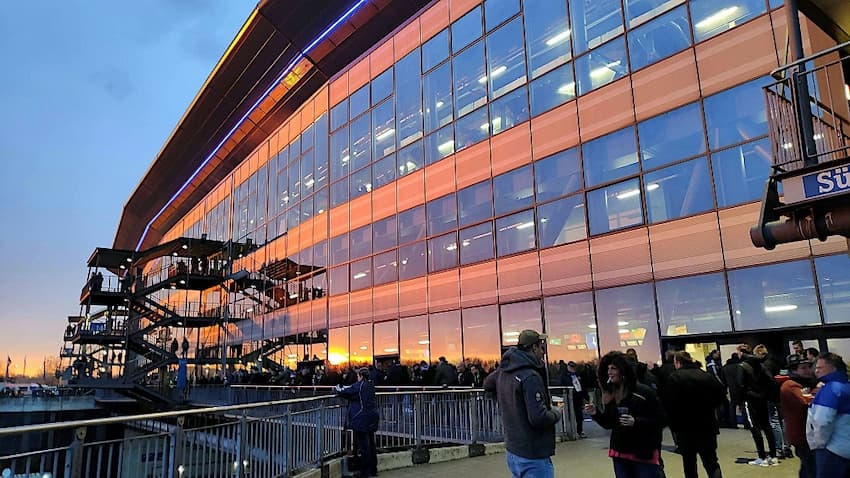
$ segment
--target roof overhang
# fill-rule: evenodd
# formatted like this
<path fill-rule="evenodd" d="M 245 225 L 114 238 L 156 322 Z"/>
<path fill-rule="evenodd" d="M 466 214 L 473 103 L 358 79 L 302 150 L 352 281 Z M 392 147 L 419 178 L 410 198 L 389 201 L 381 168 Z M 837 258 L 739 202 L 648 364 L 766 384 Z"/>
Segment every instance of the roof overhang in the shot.
<path fill-rule="evenodd" d="M 125 205 L 113 244 L 114 249 L 142 250 L 157 244 L 166 232 L 184 216 L 327 81 L 433 0 L 263 0 L 252 13 L 214 69 Z M 356 6 L 352 14 L 328 32 L 327 28 Z"/>
<path fill-rule="evenodd" d="M 834 39 L 839 43 L 850 41 L 850 3 L 846 0 L 799 0 L 799 9 L 810 19 Z"/>

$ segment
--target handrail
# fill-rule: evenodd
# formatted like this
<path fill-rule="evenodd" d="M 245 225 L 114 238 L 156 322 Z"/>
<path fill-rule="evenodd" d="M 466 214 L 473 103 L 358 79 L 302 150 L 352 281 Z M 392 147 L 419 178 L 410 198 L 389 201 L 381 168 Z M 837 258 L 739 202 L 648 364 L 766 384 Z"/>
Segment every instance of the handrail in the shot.
<path fill-rule="evenodd" d="M 781 76 L 777 76 L 778 73 L 805 63 L 815 59 L 845 48 L 850 48 L 850 41 L 843 43 L 803 58 L 775 69 L 771 72 L 771 76 L 779 80 L 785 78 Z"/>

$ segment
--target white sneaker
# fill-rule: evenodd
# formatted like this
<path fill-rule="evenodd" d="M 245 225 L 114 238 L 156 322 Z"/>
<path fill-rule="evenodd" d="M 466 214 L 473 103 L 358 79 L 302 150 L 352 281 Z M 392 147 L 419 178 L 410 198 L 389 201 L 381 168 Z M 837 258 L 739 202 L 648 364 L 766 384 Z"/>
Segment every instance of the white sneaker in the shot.
<path fill-rule="evenodd" d="M 770 466 L 776 466 L 780 464 L 780 462 L 778 458 L 774 457 L 769 457 L 766 461 L 766 463 Z"/>
<path fill-rule="evenodd" d="M 756 459 L 748 462 L 749 465 L 758 466 L 765 466 L 763 467 L 769 466 L 768 461 L 764 459 L 758 458 Z"/>

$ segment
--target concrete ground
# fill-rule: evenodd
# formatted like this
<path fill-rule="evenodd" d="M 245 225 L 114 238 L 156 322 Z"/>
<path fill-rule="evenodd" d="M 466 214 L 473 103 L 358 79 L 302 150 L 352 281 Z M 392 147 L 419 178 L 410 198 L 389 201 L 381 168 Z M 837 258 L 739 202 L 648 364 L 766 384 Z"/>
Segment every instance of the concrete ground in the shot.
<path fill-rule="evenodd" d="M 611 462 L 607 455 L 608 445 L 608 433 L 590 421 L 585 426 L 588 438 L 573 442 L 559 443 L 553 458 L 556 477 L 591 477 L 595 478 L 614 477 Z M 790 478 L 798 476 L 799 462 L 796 458 L 783 460 L 778 466 L 764 467 L 751 466 L 745 463 L 757 457 L 750 432 L 742 429 L 736 430 L 723 429 L 720 436 L 718 453 L 724 478 Z M 494 478 L 511 477 L 506 466 L 504 453 L 419 466 L 380 472 L 381 478 L 464 477 L 481 477 Z M 683 478 L 681 457 L 672 452 L 672 440 L 667 430 L 665 437 L 663 455 L 667 478 Z M 698 459 L 700 477 L 707 476 Z"/>

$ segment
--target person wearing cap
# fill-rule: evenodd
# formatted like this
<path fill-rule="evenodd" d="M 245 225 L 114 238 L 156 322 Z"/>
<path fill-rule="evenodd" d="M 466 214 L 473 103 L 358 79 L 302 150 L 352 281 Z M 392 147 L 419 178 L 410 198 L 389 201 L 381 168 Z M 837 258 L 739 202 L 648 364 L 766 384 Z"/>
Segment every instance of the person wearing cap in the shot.
<path fill-rule="evenodd" d="M 807 441 L 815 456 L 816 478 L 847 478 L 850 474 L 850 385 L 848 381 L 847 366 L 840 355 L 832 353 L 819 354 L 815 369 L 818 380 L 824 384 L 816 394 L 808 411 L 807 424 Z"/>
<path fill-rule="evenodd" d="M 780 388 L 780 404 L 785 423 L 786 438 L 789 444 L 793 446 L 796 455 L 800 460 L 799 478 L 815 478 L 814 456 L 808 446 L 806 439 L 806 423 L 809 404 L 812 400 L 811 388 L 815 385 L 814 373 L 810 362 L 802 354 L 793 354 L 788 357 L 789 376 L 782 384 Z"/>
<path fill-rule="evenodd" d="M 375 388 L 368 380 L 370 372 L 368 368 L 363 367 L 357 371 L 357 382 L 352 385 L 345 387 L 337 385 L 335 389 L 337 394 L 348 401 L 348 426 L 354 433 L 355 446 L 360 456 L 360 477 L 365 478 L 372 476 L 377 476 L 377 455 L 375 443 L 375 433 L 378 429 L 379 417 L 376 401 Z"/>
<path fill-rule="evenodd" d="M 517 345 L 508 349 L 502 357 L 500 367 L 485 378 L 484 391 L 495 393 L 500 407 L 504 432 L 507 465 L 513 477 L 534 478 L 554 478 L 554 468 L 551 459 L 555 452 L 555 425 L 561 418 L 560 410 L 553 408 L 545 379 L 546 373 L 545 354 L 546 336 L 532 330 L 523 330 L 519 335 Z"/>
<path fill-rule="evenodd" d="M 566 370 L 565 379 L 562 384 L 564 386 L 570 386 L 574 387 L 573 404 L 576 421 L 576 430 L 579 438 L 587 438 L 583 431 L 584 402 L 589 399 L 587 391 L 583 387 L 577 372 L 577 364 L 573 361 L 566 362 Z"/>

